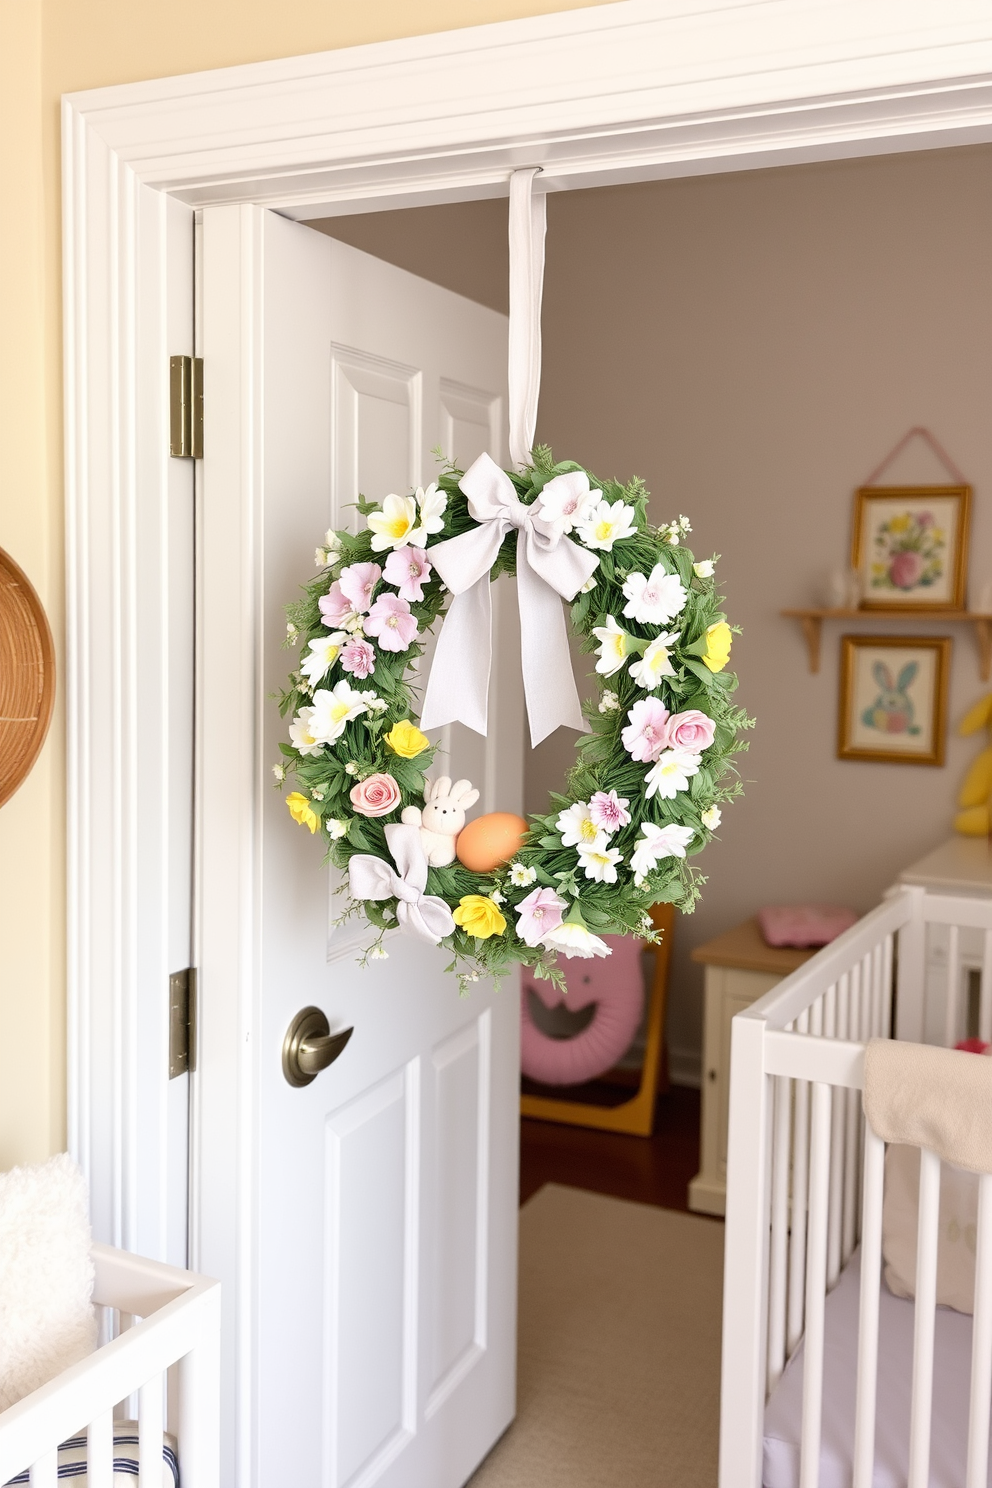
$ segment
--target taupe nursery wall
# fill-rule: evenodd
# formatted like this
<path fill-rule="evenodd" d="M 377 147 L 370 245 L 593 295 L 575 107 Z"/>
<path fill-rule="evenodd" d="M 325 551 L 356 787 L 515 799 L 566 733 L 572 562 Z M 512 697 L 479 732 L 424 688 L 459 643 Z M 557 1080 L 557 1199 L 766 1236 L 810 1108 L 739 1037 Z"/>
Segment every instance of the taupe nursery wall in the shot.
<path fill-rule="evenodd" d="M 852 491 L 909 426 L 932 428 L 974 484 L 971 593 L 992 576 L 992 151 L 983 147 L 554 195 L 550 198 L 544 319 L 544 371 L 537 437 L 602 474 L 641 474 L 650 486 L 655 519 L 688 513 L 698 554 L 718 553 L 731 617 L 745 628 L 734 654 L 742 701 L 759 721 L 741 765 L 747 796 L 727 811 L 720 839 L 701 860 L 709 877 L 699 909 L 679 924 L 668 1033 L 676 1074 L 698 1079 L 701 979 L 688 950 L 767 903 L 822 898 L 868 909 L 903 866 L 949 835 L 954 793 L 975 743 L 950 737 L 945 768 L 841 762 L 834 758 L 840 627 L 826 630 L 821 674 L 809 676 L 798 627 L 777 617 L 779 608 L 813 602 L 826 570 L 847 560 Z M 505 206 L 481 204 L 328 222 L 327 230 L 505 310 Z M 536 810 L 571 760 L 571 735 L 549 741 L 530 759 L 528 806 Z M 982 692 L 973 639 L 955 627 L 950 723 Z M 943 474 L 925 449 L 906 452 L 892 479 L 941 480 Z M 948 633 L 920 621 L 918 633 Z"/>

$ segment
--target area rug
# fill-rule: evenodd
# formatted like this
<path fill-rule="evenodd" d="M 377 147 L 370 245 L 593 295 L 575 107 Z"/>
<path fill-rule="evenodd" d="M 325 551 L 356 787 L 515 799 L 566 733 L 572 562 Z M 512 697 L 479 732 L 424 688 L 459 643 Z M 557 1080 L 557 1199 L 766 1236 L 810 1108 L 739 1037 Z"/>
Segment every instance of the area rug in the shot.
<path fill-rule="evenodd" d="M 517 1419 L 470 1480 L 470 1488 L 714 1488 L 717 1482 L 723 1225 L 710 1220 L 555 1185 L 545 1185 L 521 1210 Z"/>

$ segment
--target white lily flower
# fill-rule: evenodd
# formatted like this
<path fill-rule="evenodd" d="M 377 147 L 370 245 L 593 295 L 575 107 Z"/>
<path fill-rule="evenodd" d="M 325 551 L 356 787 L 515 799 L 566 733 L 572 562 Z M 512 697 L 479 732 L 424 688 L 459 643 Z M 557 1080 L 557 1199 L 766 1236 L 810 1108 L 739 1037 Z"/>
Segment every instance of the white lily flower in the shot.
<path fill-rule="evenodd" d="M 648 800 L 657 794 L 660 799 L 673 799 L 678 792 L 688 789 L 690 778 L 696 774 L 700 768 L 701 756 L 677 749 L 663 751 L 646 776 L 646 795 Z"/>
<path fill-rule="evenodd" d="M 411 542 L 416 528 L 417 504 L 413 497 L 390 494 L 384 498 L 381 513 L 371 513 L 366 517 L 367 525 L 374 534 L 371 545 L 375 552 L 404 547 Z"/>
<path fill-rule="evenodd" d="M 617 865 L 623 862 L 622 854 L 617 849 L 604 846 L 600 848 L 580 846 L 578 850 L 579 863 L 584 870 L 586 877 L 597 882 L 613 883 L 617 881 Z"/>
<path fill-rule="evenodd" d="M 328 636 L 318 638 L 310 642 L 307 653 L 300 665 L 300 671 L 303 676 L 307 677 L 312 688 L 322 679 L 337 660 L 343 645 L 348 638 L 345 631 L 337 631 Z"/>
<path fill-rule="evenodd" d="M 623 615 L 643 624 L 654 625 L 665 625 L 681 612 L 687 601 L 688 595 L 677 574 L 669 574 L 662 564 L 656 564 L 649 577 L 637 572 L 629 574 L 623 585 L 623 592 L 628 601 L 623 610 Z"/>
<path fill-rule="evenodd" d="M 575 922 L 566 921 L 545 936 L 541 943 L 547 947 L 560 952 L 569 958 L 576 957 L 587 959 L 594 957 L 605 957 L 613 953 L 611 949 L 602 939 L 590 933 L 585 926 Z"/>
<path fill-rule="evenodd" d="M 675 675 L 675 670 L 670 658 L 671 649 L 680 637 L 680 633 L 664 633 L 649 643 L 642 656 L 628 668 L 629 675 L 647 691 L 654 691 L 660 685 L 662 677 Z"/>
<path fill-rule="evenodd" d="M 426 537 L 443 531 L 444 524 L 443 517 L 446 510 L 448 499 L 447 495 L 439 489 L 436 482 L 432 482 L 426 489 L 417 487 L 415 500 L 419 510 L 419 520 L 408 540 L 413 546 L 426 547 Z"/>
<path fill-rule="evenodd" d="M 323 824 L 329 836 L 332 840 L 336 840 L 346 835 L 348 830 L 348 823 L 342 820 L 333 818 L 325 818 Z"/>
<path fill-rule="evenodd" d="M 536 881 L 537 873 L 535 868 L 526 866 L 518 862 L 514 862 L 510 867 L 509 873 L 510 881 L 515 887 L 528 887 Z"/>
<path fill-rule="evenodd" d="M 722 818 L 722 814 L 719 806 L 713 805 L 705 810 L 701 815 L 701 819 L 704 826 L 711 831 L 715 831 L 720 825 Z"/>
<path fill-rule="evenodd" d="M 556 823 L 557 830 L 561 833 L 563 847 L 575 846 L 579 849 L 598 850 L 606 847 L 608 839 L 607 834 L 591 817 L 589 804 L 585 802 L 577 802 L 559 814 Z"/>
<path fill-rule="evenodd" d="M 610 677 L 620 670 L 629 652 L 629 636 L 617 625 L 614 615 L 609 615 L 605 626 L 593 628 L 593 633 L 599 642 L 599 660 L 596 664 L 595 672 Z"/>
<path fill-rule="evenodd" d="M 602 499 L 602 490 L 591 489 L 588 475 L 583 471 L 572 471 L 554 477 L 544 486 L 535 503 L 541 515 L 555 522 L 562 535 L 570 533 L 590 516 Z"/>
<path fill-rule="evenodd" d="M 314 756 L 319 755 L 324 741 L 315 734 L 312 727 L 312 721 L 315 709 L 311 707 L 305 707 L 300 710 L 289 727 L 289 733 L 291 741 L 300 754 Z"/>
<path fill-rule="evenodd" d="M 685 859 L 686 850 L 693 837 L 693 829 L 673 823 L 660 827 L 652 823 L 641 823 L 642 837 L 637 840 L 631 859 L 631 866 L 635 874 L 635 881 L 641 884 L 645 875 L 651 871 L 661 859 L 672 856 Z"/>
<path fill-rule="evenodd" d="M 352 688 L 346 680 L 340 680 L 332 690 L 320 689 L 314 693 L 314 707 L 310 710 L 311 716 L 307 724 L 314 737 L 324 743 L 334 742 L 343 734 L 346 724 L 366 711 L 366 703 L 362 694 Z"/>
<path fill-rule="evenodd" d="M 712 560 L 701 560 L 693 563 L 693 570 L 696 577 L 702 579 L 706 579 L 713 576 L 715 569 L 715 562 Z"/>
<path fill-rule="evenodd" d="M 604 500 L 598 502 L 578 526 L 580 537 L 587 547 L 609 552 L 615 543 L 636 534 L 635 509 L 621 501 L 610 503 Z"/>

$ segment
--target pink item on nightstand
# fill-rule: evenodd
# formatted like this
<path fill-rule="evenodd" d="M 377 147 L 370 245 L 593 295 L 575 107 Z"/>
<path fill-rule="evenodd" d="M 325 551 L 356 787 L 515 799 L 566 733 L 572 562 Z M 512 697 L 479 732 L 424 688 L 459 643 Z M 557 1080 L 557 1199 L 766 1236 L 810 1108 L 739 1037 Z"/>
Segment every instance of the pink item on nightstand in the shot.
<path fill-rule="evenodd" d="M 758 911 L 758 921 L 763 937 L 768 945 L 775 947 L 787 946 L 800 948 L 817 947 L 828 944 L 853 925 L 859 917 L 854 910 L 843 906 L 812 904 L 802 905 L 765 907 Z"/>
<path fill-rule="evenodd" d="M 547 1085 L 571 1085 L 590 1080 L 614 1066 L 630 1046 L 640 1024 L 644 1003 L 644 988 L 640 957 L 644 946 L 640 938 L 609 936 L 603 937 L 613 952 L 606 959 L 558 961 L 564 972 L 568 993 L 564 995 L 550 983 L 533 978 L 527 967 L 523 968 L 521 987 L 521 1064 L 524 1075 Z M 540 1030 L 531 1018 L 529 992 L 533 992 L 549 1009 L 563 1003 L 571 1012 L 596 1003 L 596 1012 L 588 1026 L 571 1038 L 553 1038 Z"/>

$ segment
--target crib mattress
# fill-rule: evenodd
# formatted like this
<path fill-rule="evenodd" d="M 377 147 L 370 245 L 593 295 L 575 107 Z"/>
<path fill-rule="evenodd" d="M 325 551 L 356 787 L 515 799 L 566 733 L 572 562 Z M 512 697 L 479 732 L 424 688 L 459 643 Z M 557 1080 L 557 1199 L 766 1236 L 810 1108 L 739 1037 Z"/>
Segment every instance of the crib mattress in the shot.
<path fill-rule="evenodd" d="M 826 1299 L 822 1436 L 819 1488 L 850 1488 L 852 1474 L 861 1260 L 857 1252 Z M 907 1478 L 914 1316 L 914 1303 L 895 1296 L 881 1284 L 874 1488 L 904 1488 Z M 961 1488 L 965 1478 L 972 1333 L 972 1318 L 940 1306 L 936 1314 L 930 1488 Z M 804 1351 L 801 1343 L 771 1395 L 765 1413 L 763 1488 L 798 1488 Z"/>

